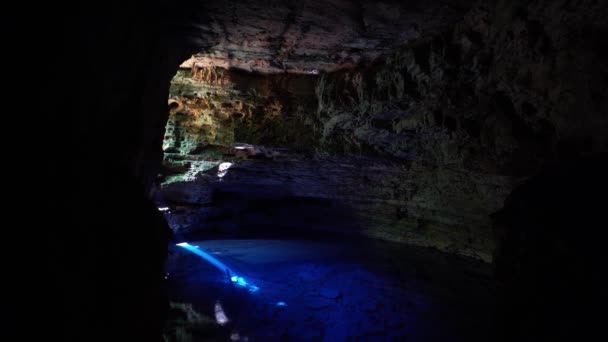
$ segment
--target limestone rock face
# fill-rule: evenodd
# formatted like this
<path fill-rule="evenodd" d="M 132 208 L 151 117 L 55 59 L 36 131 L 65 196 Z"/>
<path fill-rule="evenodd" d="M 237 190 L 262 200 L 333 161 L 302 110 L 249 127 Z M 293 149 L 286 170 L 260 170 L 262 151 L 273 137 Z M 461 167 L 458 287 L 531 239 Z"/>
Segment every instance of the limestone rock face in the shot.
<path fill-rule="evenodd" d="M 492 257 L 494 242 L 489 225 L 489 204 L 482 202 L 492 195 L 506 196 L 496 190 L 509 189 L 503 178 L 486 176 L 477 179 L 445 170 L 437 171 L 415 167 L 401 161 L 369 156 L 303 154 L 282 149 L 269 158 L 245 159 L 224 154 L 224 163 L 230 159 L 231 166 L 224 175 L 217 164 L 201 172 L 189 182 L 173 182 L 164 186 L 162 190 L 167 206 L 172 209 L 167 214 L 171 227 L 179 234 L 202 233 L 232 238 L 241 234 L 255 234 L 275 237 L 296 235 L 341 233 L 348 236 L 356 235 L 423 246 L 489 261 Z M 495 199 L 495 208 L 501 204 Z"/>
<path fill-rule="evenodd" d="M 505 198 L 523 179 L 536 173 L 542 165 L 561 159 L 608 151 L 606 110 L 608 103 L 606 95 L 606 65 L 602 61 L 605 42 L 600 42 L 600 34 L 608 27 L 604 18 L 608 9 L 604 4 L 591 2 L 562 11 L 566 3 L 551 5 L 543 1 L 506 3 L 498 1 L 482 3 L 472 8 L 458 25 L 440 35 L 422 38 L 407 45 L 378 65 L 324 75 L 317 84 L 318 108 L 317 114 L 323 146 L 336 151 L 378 154 L 402 160 L 410 165 L 410 170 L 402 181 L 416 185 L 416 190 L 409 192 L 406 218 L 400 228 L 407 232 L 419 223 L 442 226 L 445 233 L 428 237 L 428 243 L 437 245 L 453 243 L 467 234 L 457 234 L 443 241 L 451 232 L 469 230 L 472 236 L 487 237 L 483 255 L 490 257 L 494 239 L 491 229 L 490 214 L 502 207 Z"/>
<path fill-rule="evenodd" d="M 488 2 L 474 7 L 456 27 L 443 34 L 414 41 L 376 67 L 326 75 L 318 85 L 319 115 L 324 126 L 323 139 L 339 148 L 348 149 L 353 147 L 343 133 L 348 132 L 364 146 L 385 154 L 409 157 L 426 155 L 430 162 L 448 164 L 460 162 L 470 169 L 485 170 L 507 175 L 526 175 L 535 171 L 543 162 L 574 154 L 601 152 L 608 148 L 605 132 L 608 128 L 604 113 L 608 104 L 605 94 L 606 82 L 600 75 L 605 75 L 606 65 L 602 61 L 598 31 L 608 28 L 603 16 L 608 10 L 605 5 L 576 6 L 566 13 L 541 1 L 506 4 Z M 433 147 L 433 139 L 444 146 L 440 148 Z M 435 150 L 432 156 L 425 151 Z M 570 25 L 559 25 L 566 20 Z"/>
<path fill-rule="evenodd" d="M 315 77 L 306 75 L 275 75 L 263 76 L 219 68 L 200 68 L 196 66 L 190 69 L 180 69 L 171 82 L 169 105 L 170 114 L 166 129 L 163 147 L 165 153 L 177 153 L 182 155 L 195 154 L 207 145 L 229 145 L 237 141 L 245 141 L 249 143 L 263 143 L 273 145 L 284 145 L 311 144 L 313 139 L 308 116 L 316 107 L 316 101 L 314 97 Z"/>
<path fill-rule="evenodd" d="M 222 1 L 202 1 L 187 9 L 192 16 L 201 16 L 199 24 L 192 27 L 190 33 L 202 48 L 200 53 L 181 65 L 187 68 L 193 65 L 201 67 L 217 66 L 225 68 L 233 68 L 264 73 L 294 73 L 315 74 L 347 68 L 373 61 L 389 53 L 395 48 L 430 32 L 442 31 L 458 20 L 472 1 L 468 0 L 384 1 L 308 0 L 292 1 L 273 0 L 261 2 L 254 0 Z"/>

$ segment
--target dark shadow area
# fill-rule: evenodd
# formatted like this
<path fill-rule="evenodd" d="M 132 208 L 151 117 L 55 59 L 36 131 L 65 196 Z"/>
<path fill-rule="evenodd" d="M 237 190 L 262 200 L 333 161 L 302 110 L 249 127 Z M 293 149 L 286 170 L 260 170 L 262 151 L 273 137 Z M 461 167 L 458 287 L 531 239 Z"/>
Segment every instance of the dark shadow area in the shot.
<path fill-rule="evenodd" d="M 162 159 L 160 144 L 166 120 L 167 95 L 170 78 L 188 50 L 175 40 L 169 48 L 165 7 L 160 0 L 143 3 L 110 1 L 67 5 L 60 3 L 33 5 L 23 11 L 28 17 L 16 19 L 10 31 L 18 42 L 14 45 L 21 65 L 34 65 L 46 75 L 37 78 L 35 93 L 23 91 L 28 83 L 21 75 L 10 75 L 18 82 L 22 100 L 17 102 L 31 106 L 36 119 L 33 125 L 37 158 L 36 178 L 32 177 L 23 193 L 41 192 L 46 195 L 38 213 L 28 215 L 26 228 L 19 231 L 26 236 L 13 241 L 33 241 L 32 255 L 21 258 L 17 268 L 26 269 L 21 290 L 30 289 L 21 297 L 11 315 L 20 325 L 8 324 L 19 331 L 7 339 L 74 341 L 160 341 L 169 305 L 163 287 L 164 264 L 171 232 L 149 195 L 153 179 Z"/>
<path fill-rule="evenodd" d="M 167 185 L 159 192 L 161 199 L 159 207 L 166 206 L 165 216 L 172 225 L 176 234 L 175 240 L 244 238 L 317 239 L 327 239 L 330 235 L 346 239 L 350 236 L 360 237 L 362 233 L 355 208 L 332 195 L 333 187 L 344 184 L 345 180 L 340 179 L 340 175 L 335 176 L 328 174 L 321 176 L 322 167 L 331 168 L 330 164 L 291 153 L 285 160 L 257 160 L 235 161 L 229 169 L 221 172 L 215 167 L 201 174 L 191 182 L 179 182 Z"/>
<path fill-rule="evenodd" d="M 289 192 L 288 188 L 277 186 L 265 186 L 247 184 L 227 183 L 229 179 L 225 182 L 214 185 L 211 191 L 210 214 L 203 224 L 207 231 L 198 236 L 209 238 L 274 238 L 326 238 L 331 235 L 342 236 L 346 234 L 358 235 L 358 224 L 350 208 L 336 201 L 327 198 L 301 197 Z M 182 236 L 187 240 L 198 235 L 194 234 Z"/>
<path fill-rule="evenodd" d="M 605 286 L 607 257 L 602 246 L 606 237 L 605 222 L 608 164 L 606 154 L 591 158 L 578 158 L 548 166 L 515 190 L 505 203 L 505 208 L 495 215 L 501 240 L 496 259 L 497 275 L 501 289 L 499 293 L 501 318 L 501 335 L 504 341 L 524 341 L 553 340 L 564 341 L 593 339 L 605 335 L 600 312 L 605 304 Z"/>

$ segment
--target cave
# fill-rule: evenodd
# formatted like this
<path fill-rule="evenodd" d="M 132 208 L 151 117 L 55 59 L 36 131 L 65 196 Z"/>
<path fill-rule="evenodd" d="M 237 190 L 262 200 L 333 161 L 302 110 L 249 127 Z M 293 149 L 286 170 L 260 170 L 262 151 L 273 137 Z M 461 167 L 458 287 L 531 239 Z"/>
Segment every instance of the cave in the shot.
<path fill-rule="evenodd" d="M 38 113 L 35 148 L 26 150 L 27 159 L 35 160 L 33 188 L 21 202 L 43 207 L 25 217 L 38 222 L 24 232 L 42 245 L 34 265 L 18 269 L 40 270 L 45 284 L 35 291 L 35 305 L 18 304 L 12 315 L 26 320 L 22 334 L 43 333 L 48 340 L 85 341 L 571 341 L 603 336 L 605 257 L 604 249 L 608 139 L 608 5 L 602 1 L 404 0 L 227 1 L 177 0 L 136 2 L 94 2 L 77 5 L 47 4 L 27 11 L 26 27 L 11 45 L 21 67 L 8 71 L 22 97 L 9 100 L 10 113 Z M 33 40 L 29 30 L 44 33 Z"/>

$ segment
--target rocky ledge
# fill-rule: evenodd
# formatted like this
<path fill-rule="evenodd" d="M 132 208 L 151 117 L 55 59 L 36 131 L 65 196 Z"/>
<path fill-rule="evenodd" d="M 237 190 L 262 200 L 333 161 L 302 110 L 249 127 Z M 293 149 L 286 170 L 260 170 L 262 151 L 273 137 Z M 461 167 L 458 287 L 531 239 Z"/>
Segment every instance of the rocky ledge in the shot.
<path fill-rule="evenodd" d="M 500 198 L 494 198 L 496 193 L 508 194 L 509 183 L 507 178 L 482 176 L 476 177 L 463 176 L 455 170 L 446 169 L 436 173 L 396 160 L 372 157 L 327 155 L 248 146 L 238 146 L 234 148 L 224 148 L 214 157 L 193 157 L 187 162 L 190 168 L 179 181 L 167 184 L 161 190 L 166 215 L 171 226 L 177 234 L 198 234 L 205 237 L 225 237 L 261 236 L 276 237 L 313 235 L 317 232 L 362 236 L 437 248 L 446 251 L 490 261 L 494 248 L 494 240 L 489 227 L 489 215 L 501 206 Z"/>

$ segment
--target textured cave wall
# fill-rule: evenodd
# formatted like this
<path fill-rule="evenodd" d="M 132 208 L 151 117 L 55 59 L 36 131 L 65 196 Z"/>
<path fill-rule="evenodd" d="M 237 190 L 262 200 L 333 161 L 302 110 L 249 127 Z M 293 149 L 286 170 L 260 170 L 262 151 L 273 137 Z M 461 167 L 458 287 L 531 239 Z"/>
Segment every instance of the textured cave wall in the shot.
<path fill-rule="evenodd" d="M 475 257 L 490 261 L 494 246 L 489 215 L 499 209 L 509 190 L 510 178 L 493 174 L 485 175 L 474 169 L 468 174 L 456 168 L 460 157 L 451 155 L 455 143 L 450 144 L 449 133 L 424 119 L 424 114 L 413 105 L 414 100 L 403 89 L 395 90 L 394 77 L 401 77 L 403 64 L 395 64 L 390 60 L 375 67 L 320 76 L 288 75 L 256 75 L 217 68 L 197 68 L 182 70 L 173 78 L 169 99 L 171 109 L 163 144 L 166 172 L 192 171 L 194 164 L 221 158 L 212 147 L 217 145 L 226 146 L 239 142 L 285 147 L 303 146 L 325 152 L 377 155 L 394 159 L 395 165 L 386 167 L 396 172 L 368 172 L 362 181 L 346 175 L 336 186 L 341 189 L 329 195 L 350 204 L 359 217 L 363 228 L 360 233 L 366 236 L 434 247 L 442 250 Z M 343 173 L 327 165 L 324 171 L 338 174 Z M 353 201 L 352 193 L 367 194 Z M 171 177 L 171 181 L 182 180 L 186 177 Z M 317 193 L 321 198 L 329 194 Z"/>
<path fill-rule="evenodd" d="M 287 75 L 283 74 L 269 75 L 253 74 L 232 69 L 193 66 L 189 69 L 181 68 L 172 79 L 169 94 L 169 115 L 165 130 L 162 148 L 164 153 L 162 176 L 163 184 L 193 179 L 197 173 L 214 165 L 228 154 L 240 154 L 233 147 L 234 143 L 262 144 L 268 147 L 279 146 L 296 146 L 309 148 L 315 145 L 315 141 L 310 114 L 316 107 L 314 92 L 316 77 L 308 75 Z"/>
<path fill-rule="evenodd" d="M 227 4 L 223 0 L 197 1 L 183 8 L 193 16 L 202 15 L 206 20 L 198 20 L 195 29 L 206 48 L 186 62 L 186 66 L 234 68 L 267 74 L 284 73 L 313 74 L 347 69 L 374 61 L 410 40 L 433 33 L 452 26 L 469 7 L 473 0 L 413 0 L 401 1 L 387 0 L 383 1 L 315 0 L 271 0 L 262 2 L 255 0 L 235 0 Z"/>
<path fill-rule="evenodd" d="M 505 199 L 517 185 L 549 162 L 604 151 L 608 148 L 606 110 L 606 68 L 601 37 L 606 28 L 604 17 L 606 6 L 592 1 L 573 5 L 567 2 L 527 2 L 481 1 L 451 26 L 437 26 L 424 34 L 406 38 L 404 47 L 357 66 L 340 64 L 341 71 L 304 76 L 292 70 L 280 75 L 268 69 L 265 76 L 206 66 L 222 56 L 215 52 L 188 60 L 173 81 L 171 91 L 171 113 L 164 142 L 165 156 L 175 165 L 186 168 L 208 145 L 241 142 L 281 146 L 304 145 L 333 153 L 383 156 L 403 165 L 404 172 L 384 175 L 369 185 L 368 195 L 378 201 L 357 207 L 366 235 L 421 245 L 491 261 L 496 247 L 496 239 L 490 216 L 502 207 Z M 239 58 L 255 57 L 249 44 L 242 45 L 238 53 L 221 44 L 211 48 L 235 54 L 222 60 L 240 70 Z M 256 18 L 244 16 L 240 28 L 244 30 L 257 23 Z M 225 44 L 236 39 L 228 28 Z M 224 23 L 223 18 L 210 12 L 214 19 Z M 334 194 L 347 200 L 348 189 L 344 194 Z M 258 47 L 270 55 L 266 45 Z"/>
<path fill-rule="evenodd" d="M 407 203 L 407 219 L 388 223 L 388 227 L 400 226 L 403 232 L 417 232 L 415 242 L 491 260 L 495 239 L 491 229 L 490 214 L 501 208 L 506 197 L 520 181 L 537 172 L 543 164 L 561 159 L 597 153 L 608 150 L 606 110 L 606 64 L 604 60 L 605 42 L 601 38 L 606 29 L 606 5 L 591 1 L 573 5 L 568 2 L 496 2 L 479 3 L 454 28 L 439 35 L 422 38 L 409 44 L 377 66 L 345 72 L 324 75 L 317 86 L 319 108 L 317 113 L 323 145 L 331 150 L 380 154 L 406 161 L 410 166 L 408 176 L 402 180 L 405 190 L 398 195 Z"/>
<path fill-rule="evenodd" d="M 218 68 L 200 68 L 195 66 L 191 69 L 180 69 L 172 80 L 169 95 L 170 114 L 166 128 L 163 146 L 165 154 L 177 153 L 182 155 L 195 154 L 207 145 L 230 145 L 236 142 L 243 142 L 273 146 L 311 145 L 314 141 L 308 117 L 310 112 L 316 108 L 316 100 L 314 96 L 315 77 L 303 75 L 259 75 Z"/>

